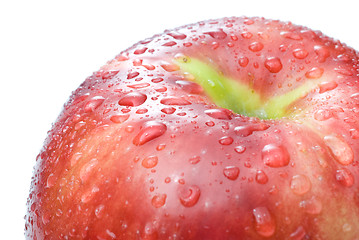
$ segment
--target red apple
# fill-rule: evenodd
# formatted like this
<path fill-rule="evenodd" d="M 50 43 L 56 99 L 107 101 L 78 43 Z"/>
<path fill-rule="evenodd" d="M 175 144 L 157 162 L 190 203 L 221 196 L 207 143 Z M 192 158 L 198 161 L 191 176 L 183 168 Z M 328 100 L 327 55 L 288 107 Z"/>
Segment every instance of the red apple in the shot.
<path fill-rule="evenodd" d="M 289 23 L 258 18 L 238 18 L 234 17 L 196 23 L 178 28 L 139 42 L 116 57 L 91 76 L 73 93 L 53 127 L 37 160 L 27 205 L 25 233 L 27 239 L 243 239 L 332 239 L 359 240 L 359 100 L 358 53 L 345 45 L 316 31 Z"/>

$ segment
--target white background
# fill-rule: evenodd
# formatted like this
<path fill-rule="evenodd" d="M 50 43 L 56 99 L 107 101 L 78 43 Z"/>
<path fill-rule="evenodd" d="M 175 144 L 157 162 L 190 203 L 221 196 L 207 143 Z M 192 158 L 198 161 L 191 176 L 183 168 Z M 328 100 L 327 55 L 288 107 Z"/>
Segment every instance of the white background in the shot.
<path fill-rule="evenodd" d="M 35 159 L 51 126 L 71 92 L 77 88 L 82 81 L 122 50 L 143 39 L 167 29 L 202 20 L 230 16 L 260 16 L 287 21 L 319 30 L 359 50 L 358 11 L 354 1 L 321 1 L 313 0 L 283 1 L 235 0 L 231 1 L 169 0 L 143 0 L 93 1 L 71 0 L 53 1 L 25 0 L 21 1 L 5 0 L 0 3 L 0 154 L 0 238 L 8 240 L 24 239 L 23 231 L 26 199 L 28 194 Z"/>

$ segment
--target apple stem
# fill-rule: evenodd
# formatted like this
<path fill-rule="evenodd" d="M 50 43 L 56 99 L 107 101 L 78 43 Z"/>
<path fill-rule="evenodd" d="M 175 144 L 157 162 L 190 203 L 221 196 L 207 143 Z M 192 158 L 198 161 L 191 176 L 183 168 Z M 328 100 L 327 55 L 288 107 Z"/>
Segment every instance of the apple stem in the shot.
<path fill-rule="evenodd" d="M 289 92 L 282 95 L 272 97 L 265 102 L 263 102 L 258 93 L 253 89 L 247 85 L 239 81 L 234 80 L 225 76 L 214 68 L 214 67 L 197 59 L 182 56 L 175 59 L 174 61 L 180 68 L 183 73 L 193 75 L 194 81 L 201 85 L 205 92 L 211 99 L 214 103 L 220 107 L 230 109 L 235 112 L 250 117 L 257 117 L 261 119 L 274 119 L 281 118 L 287 115 L 287 107 L 314 88 L 316 84 L 312 82 L 308 82 L 297 88 Z"/>

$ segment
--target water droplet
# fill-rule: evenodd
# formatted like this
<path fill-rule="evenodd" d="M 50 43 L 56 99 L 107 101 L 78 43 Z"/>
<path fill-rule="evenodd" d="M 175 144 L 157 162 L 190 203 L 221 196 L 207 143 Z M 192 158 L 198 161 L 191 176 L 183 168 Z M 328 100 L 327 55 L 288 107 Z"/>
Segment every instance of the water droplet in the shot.
<path fill-rule="evenodd" d="M 55 185 L 56 181 L 56 178 L 54 174 L 52 173 L 48 176 L 46 184 L 47 189 L 48 188 L 50 188 Z"/>
<path fill-rule="evenodd" d="M 167 196 L 166 194 L 158 194 L 153 197 L 151 202 L 152 204 L 155 208 L 159 208 L 165 205 Z"/>
<path fill-rule="evenodd" d="M 316 119 L 318 121 L 324 121 L 332 117 L 333 116 L 331 112 L 327 110 L 323 110 L 321 109 L 317 111 L 314 114 L 314 119 Z"/>
<path fill-rule="evenodd" d="M 339 85 L 334 81 L 329 81 L 331 82 L 323 82 L 319 84 L 319 93 L 323 93 L 334 89 Z"/>
<path fill-rule="evenodd" d="M 307 176 L 305 175 L 300 174 L 292 177 L 290 185 L 291 189 L 294 193 L 298 195 L 302 195 L 308 192 L 311 188 L 311 182 Z"/>
<path fill-rule="evenodd" d="M 161 65 L 161 66 L 165 71 L 170 72 L 178 71 L 180 69 L 179 66 L 178 66 L 174 64 L 169 63 L 165 63 Z"/>
<path fill-rule="evenodd" d="M 176 32 L 173 32 L 166 34 L 172 37 L 177 40 L 184 40 L 187 36 L 185 34 Z"/>
<path fill-rule="evenodd" d="M 270 57 L 266 59 L 264 64 L 267 69 L 272 73 L 278 73 L 282 68 L 283 67 L 281 62 L 279 58 L 277 57 Z"/>
<path fill-rule="evenodd" d="M 294 232 L 290 234 L 290 240 L 303 240 L 306 235 L 306 233 L 305 229 L 301 226 L 299 226 Z"/>
<path fill-rule="evenodd" d="M 319 200 L 314 196 L 310 199 L 301 201 L 299 204 L 300 207 L 303 208 L 306 213 L 313 215 L 320 214 L 322 210 L 322 204 L 320 200 Z"/>
<path fill-rule="evenodd" d="M 308 56 L 308 52 L 306 50 L 298 48 L 298 49 L 293 50 L 293 56 L 298 59 L 303 59 L 307 57 Z"/>
<path fill-rule="evenodd" d="M 87 203 L 92 200 L 96 193 L 99 192 L 99 188 L 96 186 L 92 187 L 92 188 L 81 195 L 81 202 L 83 203 Z"/>
<path fill-rule="evenodd" d="M 205 34 L 207 34 L 211 36 L 212 38 L 217 39 L 223 39 L 227 37 L 227 34 L 221 29 L 219 29 L 216 31 L 205 32 Z"/>
<path fill-rule="evenodd" d="M 246 137 L 250 135 L 255 131 L 263 131 L 269 128 L 269 125 L 264 123 L 257 123 L 255 124 L 251 124 L 240 126 L 235 127 L 234 130 L 236 134 L 237 135 L 242 137 Z"/>
<path fill-rule="evenodd" d="M 255 220 L 255 228 L 258 234 L 264 237 L 270 237 L 274 235 L 276 226 L 274 218 L 271 215 L 269 211 L 266 207 L 258 207 L 252 210 Z"/>
<path fill-rule="evenodd" d="M 190 158 L 189 161 L 191 164 L 195 164 L 199 163 L 201 159 L 200 156 L 194 156 Z"/>
<path fill-rule="evenodd" d="M 138 55 L 142 54 L 146 52 L 148 48 L 146 47 L 138 49 L 137 48 L 134 52 L 134 54 Z"/>
<path fill-rule="evenodd" d="M 199 94 L 203 92 L 203 88 L 198 84 L 194 82 L 179 80 L 175 82 L 177 83 L 176 84 L 180 86 L 182 90 L 183 90 L 189 93 L 194 94 Z"/>
<path fill-rule="evenodd" d="M 274 168 L 287 166 L 289 164 L 290 156 L 287 150 L 284 146 L 280 146 L 273 144 L 269 144 L 265 146 L 264 147 L 262 151 L 262 158 L 265 164 L 270 167 L 274 167 Z"/>
<path fill-rule="evenodd" d="M 170 41 L 165 43 L 161 46 L 164 46 L 171 47 L 177 44 L 175 41 Z"/>
<path fill-rule="evenodd" d="M 151 80 L 153 83 L 158 83 L 163 81 L 165 79 L 161 78 L 155 78 Z"/>
<path fill-rule="evenodd" d="M 105 206 L 102 204 L 100 204 L 97 208 L 96 206 L 95 212 L 95 216 L 100 219 L 101 218 L 102 218 L 104 214 L 104 210 Z"/>
<path fill-rule="evenodd" d="M 98 163 L 98 160 L 94 158 L 82 166 L 80 170 L 79 176 L 81 180 L 83 183 L 87 181 L 89 178 L 91 174 L 92 174 Z"/>
<path fill-rule="evenodd" d="M 158 162 L 158 157 L 156 156 L 149 156 L 145 158 L 142 162 L 142 166 L 146 168 L 152 168 L 156 166 Z"/>
<path fill-rule="evenodd" d="M 249 46 L 248 48 L 253 52 L 257 52 L 262 50 L 264 46 L 261 42 L 252 42 Z"/>
<path fill-rule="evenodd" d="M 213 118 L 217 119 L 230 120 L 231 118 L 231 114 L 229 110 L 225 109 L 209 109 L 204 111 L 207 115 Z"/>
<path fill-rule="evenodd" d="M 280 35 L 288 39 L 297 40 L 301 40 L 303 39 L 302 36 L 297 33 L 291 32 L 281 32 Z"/>
<path fill-rule="evenodd" d="M 237 167 L 233 166 L 228 166 L 224 168 L 223 172 L 224 176 L 230 180 L 236 180 L 238 178 L 240 171 L 241 170 Z"/>
<path fill-rule="evenodd" d="M 254 20 L 252 19 L 246 19 L 245 21 L 244 19 L 244 24 L 249 25 L 250 25 L 254 24 Z"/>
<path fill-rule="evenodd" d="M 138 92 L 131 92 L 122 97 L 118 102 L 119 105 L 126 106 L 132 106 L 132 107 L 141 105 L 146 101 L 147 97 L 145 94 Z"/>
<path fill-rule="evenodd" d="M 84 111 L 87 112 L 92 112 L 100 106 L 102 105 L 105 99 L 106 98 L 99 96 L 95 96 L 97 97 L 94 97 L 90 100 L 88 101 L 84 107 Z"/>
<path fill-rule="evenodd" d="M 238 61 L 238 62 L 241 67 L 246 67 L 248 65 L 249 61 L 250 60 L 246 57 L 240 57 Z"/>
<path fill-rule="evenodd" d="M 324 141 L 327 146 L 331 151 L 335 158 L 340 164 L 344 165 L 348 165 L 354 162 L 354 155 L 353 151 L 349 145 L 343 140 L 342 140 L 335 136 L 330 135 L 324 137 Z"/>
<path fill-rule="evenodd" d="M 148 109 L 144 108 L 141 108 L 137 110 L 136 113 L 137 114 L 144 114 L 148 112 Z"/>
<path fill-rule="evenodd" d="M 192 186 L 185 188 L 182 189 L 179 194 L 179 198 L 182 205 L 186 207 L 193 207 L 198 201 L 200 197 L 201 192 L 199 187 L 195 185 L 192 185 Z"/>
<path fill-rule="evenodd" d="M 112 70 L 110 71 L 104 71 L 101 76 L 103 78 L 101 79 L 107 80 L 105 79 L 110 79 L 117 75 L 119 71 L 117 70 Z"/>
<path fill-rule="evenodd" d="M 172 114 L 177 110 L 173 107 L 167 107 L 169 108 L 165 108 L 161 109 L 161 113 L 162 112 L 166 114 Z"/>
<path fill-rule="evenodd" d="M 262 184 L 266 184 L 268 181 L 268 177 L 264 171 L 260 170 L 258 170 L 256 174 L 256 179 L 257 183 Z"/>
<path fill-rule="evenodd" d="M 351 129 L 349 130 L 351 138 L 354 139 L 359 139 L 359 131 L 356 129 Z"/>
<path fill-rule="evenodd" d="M 323 68 L 313 67 L 313 68 L 305 73 L 306 78 L 311 79 L 317 79 L 321 77 L 322 77 L 323 73 L 324 73 L 324 69 Z"/>
<path fill-rule="evenodd" d="M 234 148 L 235 152 L 240 153 L 240 154 L 244 152 L 245 152 L 246 148 L 245 146 L 240 145 L 238 146 L 237 146 Z"/>
<path fill-rule="evenodd" d="M 129 117 L 129 114 L 117 114 L 119 115 L 115 115 L 111 116 L 110 120 L 115 123 L 121 123 L 125 122 Z"/>
<path fill-rule="evenodd" d="M 173 96 L 169 96 L 171 97 L 166 97 L 162 99 L 161 99 L 160 103 L 166 105 L 189 105 L 192 103 L 182 98 Z"/>
<path fill-rule="evenodd" d="M 132 72 L 127 75 L 127 79 L 131 79 L 136 77 L 139 76 L 140 73 L 138 72 Z"/>
<path fill-rule="evenodd" d="M 159 137 L 165 133 L 167 129 L 167 127 L 164 123 L 156 121 L 148 121 L 143 125 L 141 130 L 140 131 L 133 140 L 133 144 L 137 146 L 142 145 L 158 137 Z"/>
<path fill-rule="evenodd" d="M 229 145 L 233 143 L 233 138 L 228 136 L 225 136 L 219 139 L 219 143 L 222 145 Z"/>
<path fill-rule="evenodd" d="M 150 84 L 148 83 L 137 83 L 139 84 L 135 84 L 127 85 L 127 87 L 135 89 L 139 89 L 144 88 L 150 86 Z"/>
<path fill-rule="evenodd" d="M 341 68 L 334 68 L 334 72 L 335 71 L 340 74 L 346 76 L 352 76 L 353 74 L 353 72 L 349 69 L 344 68 L 340 67 Z"/>
<path fill-rule="evenodd" d="M 249 39 L 254 35 L 250 32 L 243 32 L 242 31 L 241 36 L 246 39 Z"/>
<path fill-rule="evenodd" d="M 328 47 L 320 46 L 315 46 L 314 48 L 315 52 L 317 55 L 318 62 L 322 63 L 326 61 L 326 60 L 330 55 L 330 53 L 328 49 L 326 48 Z"/>
<path fill-rule="evenodd" d="M 148 222 L 145 226 L 140 239 L 145 240 L 158 240 L 158 235 L 157 230 L 154 225 L 155 224 L 149 223 Z"/>
<path fill-rule="evenodd" d="M 348 169 L 344 168 L 336 171 L 336 175 L 335 176 L 337 181 L 342 185 L 346 187 L 351 187 L 354 183 L 354 177 L 352 173 Z"/>

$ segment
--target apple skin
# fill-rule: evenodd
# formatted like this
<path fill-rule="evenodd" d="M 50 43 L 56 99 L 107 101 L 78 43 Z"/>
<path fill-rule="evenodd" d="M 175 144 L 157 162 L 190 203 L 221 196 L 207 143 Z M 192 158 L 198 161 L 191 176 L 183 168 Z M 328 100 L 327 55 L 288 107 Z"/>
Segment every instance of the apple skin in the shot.
<path fill-rule="evenodd" d="M 267 239 L 359 239 L 359 144 L 359 115 L 358 52 L 318 32 L 293 24 L 259 18 L 233 17 L 205 21 L 171 30 L 140 42 L 121 53 L 88 78 L 71 96 L 51 130 L 37 159 L 28 200 L 25 230 L 26 239 Z M 274 96 L 280 96 L 309 82 L 312 87 L 298 98 L 285 103 L 285 115 L 274 119 L 262 119 L 243 115 L 216 105 L 195 80 L 193 74 L 185 73 L 174 59 L 198 59 L 221 74 L 252 88 L 264 102 Z"/>

